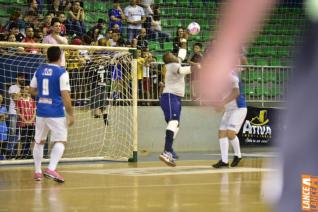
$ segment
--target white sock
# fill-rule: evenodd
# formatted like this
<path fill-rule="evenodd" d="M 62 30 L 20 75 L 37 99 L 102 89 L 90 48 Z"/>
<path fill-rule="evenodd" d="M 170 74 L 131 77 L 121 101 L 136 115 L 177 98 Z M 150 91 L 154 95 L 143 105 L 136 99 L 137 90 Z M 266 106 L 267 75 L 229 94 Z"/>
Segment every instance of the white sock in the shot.
<path fill-rule="evenodd" d="M 230 141 L 234 150 L 234 153 L 236 157 L 237 155 L 240 159 L 241 157 L 240 145 L 239 140 L 237 136 L 233 139 L 231 140 Z"/>
<path fill-rule="evenodd" d="M 174 133 L 173 139 L 175 140 L 176 137 L 178 133 L 179 129 L 179 127 L 177 127 L 175 132 Z"/>
<path fill-rule="evenodd" d="M 42 173 L 41 166 L 41 161 L 43 157 L 43 155 L 44 145 L 35 143 L 34 146 L 33 151 L 33 155 L 35 170 L 36 173 Z"/>
<path fill-rule="evenodd" d="M 221 156 L 222 160 L 224 163 L 228 163 L 228 156 L 229 142 L 227 137 L 223 138 L 220 138 L 219 140 L 221 152 Z"/>
<path fill-rule="evenodd" d="M 49 169 L 55 171 L 56 168 L 59 161 L 62 157 L 65 148 L 63 143 L 55 143 L 51 151 L 50 158 L 50 162 L 48 168 Z"/>

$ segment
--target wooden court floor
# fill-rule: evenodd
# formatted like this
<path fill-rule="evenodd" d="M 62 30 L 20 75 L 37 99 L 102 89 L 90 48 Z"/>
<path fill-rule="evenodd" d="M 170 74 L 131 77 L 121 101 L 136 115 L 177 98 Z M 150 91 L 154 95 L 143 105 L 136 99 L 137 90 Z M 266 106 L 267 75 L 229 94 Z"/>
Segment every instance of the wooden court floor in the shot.
<path fill-rule="evenodd" d="M 244 159 L 238 168 L 215 169 L 211 168 L 211 161 L 204 160 L 186 161 L 179 161 L 176 168 L 168 167 L 159 161 L 131 163 L 108 162 L 104 163 L 61 164 L 58 169 L 65 178 L 65 184 L 59 184 L 49 179 L 38 182 L 33 181 L 33 166 L 10 166 L 0 167 L 0 212 L 5 211 L 37 212 L 46 211 L 58 212 L 79 211 L 92 212 L 99 211 L 164 212 L 206 212 L 259 212 L 272 211 L 262 200 L 261 187 L 261 180 L 265 173 L 271 171 L 264 166 L 264 159 Z"/>

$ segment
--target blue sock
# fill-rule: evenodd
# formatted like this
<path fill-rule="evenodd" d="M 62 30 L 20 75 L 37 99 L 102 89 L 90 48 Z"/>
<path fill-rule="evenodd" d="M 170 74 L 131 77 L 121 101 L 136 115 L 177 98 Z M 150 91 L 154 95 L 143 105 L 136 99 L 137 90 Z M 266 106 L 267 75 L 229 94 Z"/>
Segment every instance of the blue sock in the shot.
<path fill-rule="evenodd" d="M 165 145 L 165 151 L 171 152 L 173 151 L 172 147 L 173 143 L 173 140 L 174 132 L 170 130 L 166 130 Z"/>

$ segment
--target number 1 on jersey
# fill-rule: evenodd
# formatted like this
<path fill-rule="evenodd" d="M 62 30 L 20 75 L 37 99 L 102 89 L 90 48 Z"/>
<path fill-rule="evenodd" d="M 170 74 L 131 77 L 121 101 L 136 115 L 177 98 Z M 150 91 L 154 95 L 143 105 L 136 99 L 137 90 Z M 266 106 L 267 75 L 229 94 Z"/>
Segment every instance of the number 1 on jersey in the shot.
<path fill-rule="evenodd" d="M 49 95 L 49 80 L 47 79 L 43 79 L 42 84 L 42 94 L 45 95 Z"/>

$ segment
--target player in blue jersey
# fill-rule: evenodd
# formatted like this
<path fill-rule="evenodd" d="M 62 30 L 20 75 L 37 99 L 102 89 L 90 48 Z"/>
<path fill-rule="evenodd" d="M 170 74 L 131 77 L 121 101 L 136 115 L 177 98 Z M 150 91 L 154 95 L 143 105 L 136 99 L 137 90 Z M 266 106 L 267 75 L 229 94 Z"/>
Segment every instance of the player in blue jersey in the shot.
<path fill-rule="evenodd" d="M 51 142 L 54 142 L 51 152 L 50 158 L 50 162 L 47 169 L 44 170 L 44 176 L 52 179 L 60 183 L 64 183 L 64 178 L 59 173 L 55 171 L 58 163 L 62 157 L 65 148 L 64 145 L 67 140 L 67 127 L 72 125 L 74 121 L 73 110 L 71 102 L 70 93 L 69 75 L 65 68 L 61 67 L 61 49 L 55 46 L 48 48 L 47 53 L 48 64 L 41 65 L 36 71 L 33 77 L 30 85 L 31 89 L 31 94 L 37 97 L 36 123 L 35 136 L 35 143 L 33 151 L 33 154 L 35 169 L 34 179 L 38 181 L 42 179 L 41 161 L 43 157 L 43 149 L 49 131 L 51 131 Z M 68 115 L 66 120 L 65 110 Z"/>
<path fill-rule="evenodd" d="M 243 88 L 238 75 L 234 71 L 231 75 L 232 83 L 232 88 L 227 96 L 225 95 L 220 104 L 215 108 L 219 111 L 224 110 L 219 129 L 219 140 L 221 152 L 221 159 L 217 163 L 212 165 L 214 168 L 229 167 L 228 158 L 229 142 L 231 143 L 234 150 L 234 157 L 232 162 L 231 167 L 237 166 L 242 158 L 240 148 L 240 144 L 237 135 L 245 118 L 247 113 L 247 109 L 246 104 Z"/>
<path fill-rule="evenodd" d="M 163 55 L 163 60 L 165 64 L 167 70 L 165 76 L 165 86 L 162 94 L 160 98 L 160 105 L 164 113 L 165 119 L 167 123 L 164 151 L 159 157 L 161 161 L 165 162 L 168 166 L 176 166 L 176 154 L 172 148 L 173 142 L 179 130 L 180 117 L 181 113 L 181 98 L 184 97 L 185 91 L 185 81 L 184 79 L 186 75 L 191 73 L 191 66 L 181 66 L 181 61 L 185 60 L 186 54 L 186 49 L 179 48 L 178 57 L 173 54 L 169 52 Z"/>

